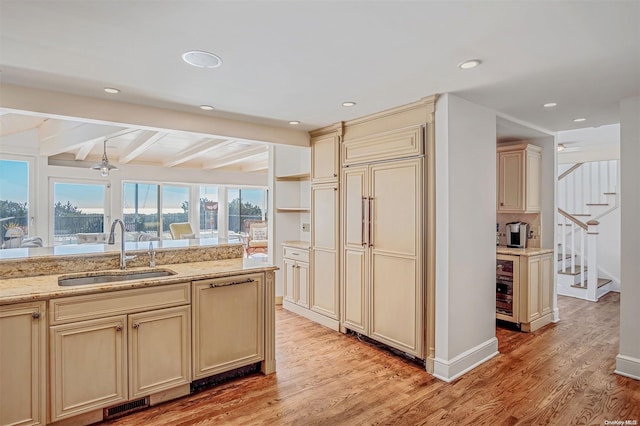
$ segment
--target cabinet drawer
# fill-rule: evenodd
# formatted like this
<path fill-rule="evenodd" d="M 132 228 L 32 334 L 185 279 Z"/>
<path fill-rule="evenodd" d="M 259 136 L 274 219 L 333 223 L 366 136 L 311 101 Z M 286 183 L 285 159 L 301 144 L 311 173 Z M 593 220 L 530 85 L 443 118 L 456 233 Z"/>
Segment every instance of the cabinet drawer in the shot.
<path fill-rule="evenodd" d="M 190 282 L 146 288 L 117 291 L 55 299 L 49 300 L 49 315 L 50 325 L 60 324 L 70 322 L 136 312 L 141 312 L 190 303 Z"/>
<path fill-rule="evenodd" d="M 291 260 L 303 262 L 309 262 L 309 251 L 307 250 L 297 248 L 287 247 L 285 245 L 283 257 Z"/>

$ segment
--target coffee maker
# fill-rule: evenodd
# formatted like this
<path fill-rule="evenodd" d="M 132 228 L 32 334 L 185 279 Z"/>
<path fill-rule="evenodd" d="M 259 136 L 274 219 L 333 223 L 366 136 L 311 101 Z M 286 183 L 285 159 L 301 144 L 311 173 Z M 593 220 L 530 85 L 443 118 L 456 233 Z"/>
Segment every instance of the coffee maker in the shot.
<path fill-rule="evenodd" d="M 526 248 L 527 244 L 528 231 L 529 225 L 526 223 L 517 221 L 519 222 L 512 222 L 506 224 L 506 229 L 507 247 L 514 248 Z"/>

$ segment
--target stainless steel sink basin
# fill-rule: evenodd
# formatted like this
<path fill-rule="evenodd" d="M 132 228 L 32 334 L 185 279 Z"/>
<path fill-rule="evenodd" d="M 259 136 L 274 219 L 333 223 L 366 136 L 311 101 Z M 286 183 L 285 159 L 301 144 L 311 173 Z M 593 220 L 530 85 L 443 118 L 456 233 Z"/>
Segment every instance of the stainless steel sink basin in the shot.
<path fill-rule="evenodd" d="M 167 269 L 157 269 L 152 270 L 125 271 L 117 272 L 112 271 L 103 273 L 92 273 L 70 276 L 63 276 L 58 279 L 59 286 L 70 286 L 116 282 L 171 276 L 176 274 L 175 272 Z"/>

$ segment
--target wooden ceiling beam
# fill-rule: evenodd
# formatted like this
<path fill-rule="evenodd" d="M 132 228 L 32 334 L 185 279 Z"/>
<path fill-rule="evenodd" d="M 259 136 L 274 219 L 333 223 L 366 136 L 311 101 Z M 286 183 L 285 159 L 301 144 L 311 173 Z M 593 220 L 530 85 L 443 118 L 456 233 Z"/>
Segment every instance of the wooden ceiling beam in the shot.
<path fill-rule="evenodd" d="M 267 147 L 264 145 L 260 145 L 255 147 L 244 150 L 231 154 L 227 156 L 216 159 L 212 161 L 204 162 L 202 167 L 205 169 L 214 169 L 224 167 L 236 163 L 251 159 L 253 157 L 260 156 L 267 152 Z"/>
<path fill-rule="evenodd" d="M 179 153 L 173 158 L 163 163 L 163 167 L 173 167 L 196 158 L 215 149 L 228 145 L 234 142 L 234 140 L 222 139 L 207 139 L 193 147 L 187 149 Z"/>
<path fill-rule="evenodd" d="M 115 126 L 86 123 L 71 122 L 52 119 L 47 119 L 38 127 L 40 156 L 51 156 L 75 150 L 82 147 L 85 143 L 94 143 L 119 136 L 131 132 L 131 129 Z"/>
<path fill-rule="evenodd" d="M 164 132 L 148 131 L 140 131 L 137 137 L 132 142 L 120 155 L 117 161 L 122 164 L 126 164 L 133 160 L 146 151 L 157 142 L 168 134 Z"/>

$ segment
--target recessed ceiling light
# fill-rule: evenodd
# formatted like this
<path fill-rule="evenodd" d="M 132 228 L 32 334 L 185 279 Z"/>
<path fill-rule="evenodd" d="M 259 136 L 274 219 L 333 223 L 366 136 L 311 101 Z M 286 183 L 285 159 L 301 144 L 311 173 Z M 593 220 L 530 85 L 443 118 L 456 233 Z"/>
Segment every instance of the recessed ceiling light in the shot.
<path fill-rule="evenodd" d="M 343 102 L 342 105 L 344 107 L 352 107 L 356 105 L 356 102 L 348 101 L 347 102 Z"/>
<path fill-rule="evenodd" d="M 192 51 L 187 51 L 182 55 L 182 59 L 187 63 L 193 66 L 203 68 L 214 68 L 219 67 L 222 63 L 221 58 L 216 55 L 209 52 L 194 50 Z"/>
<path fill-rule="evenodd" d="M 468 60 L 463 62 L 458 65 L 459 68 L 465 70 L 474 68 L 481 64 L 481 61 L 478 59 L 471 59 L 473 60 Z"/>
<path fill-rule="evenodd" d="M 200 107 L 202 110 L 211 111 L 209 110 L 214 110 L 214 107 L 209 105 L 200 105 Z"/>
<path fill-rule="evenodd" d="M 292 125 L 299 125 L 300 123 L 300 121 L 295 121 L 296 120 L 292 121 L 289 121 L 289 124 Z"/>
<path fill-rule="evenodd" d="M 557 103 L 553 102 L 549 102 L 551 103 L 545 103 L 543 106 L 546 108 L 551 108 L 557 106 Z"/>
<path fill-rule="evenodd" d="M 572 121 L 576 122 L 582 122 L 586 121 L 586 118 L 577 118 Z"/>
<path fill-rule="evenodd" d="M 107 93 L 112 94 L 116 94 L 120 93 L 120 90 L 116 88 L 106 87 L 105 86 L 104 91 Z"/>

